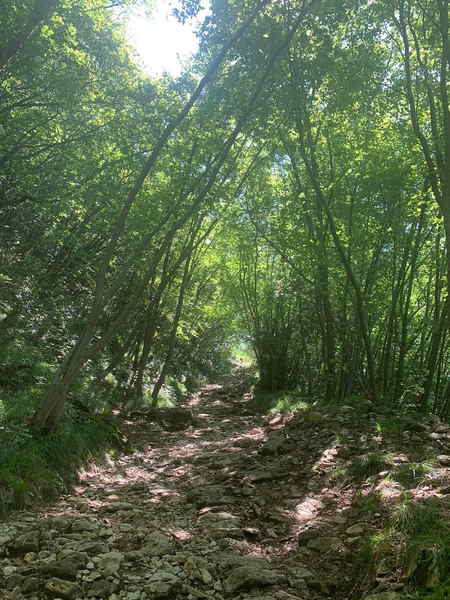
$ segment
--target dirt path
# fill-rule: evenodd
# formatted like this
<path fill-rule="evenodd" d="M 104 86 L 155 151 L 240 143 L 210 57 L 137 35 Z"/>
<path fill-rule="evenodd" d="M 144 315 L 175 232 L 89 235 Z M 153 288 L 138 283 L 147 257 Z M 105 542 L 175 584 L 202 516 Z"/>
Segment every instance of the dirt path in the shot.
<path fill-rule="evenodd" d="M 289 551 L 297 547 L 295 524 L 285 510 L 279 481 L 286 476 L 278 460 L 276 472 L 266 467 L 259 451 L 268 427 L 262 418 L 246 414 L 246 395 L 235 387 L 208 386 L 187 401 L 195 417 L 195 424 L 181 431 L 170 432 L 141 418 L 125 424 L 134 451 L 84 473 L 74 492 L 40 513 L 21 512 L 0 526 L 1 598 L 18 600 L 23 597 L 32 600 L 51 597 L 72 599 L 97 598 L 136 600 L 159 598 L 219 598 L 232 596 L 277 598 L 284 600 L 305 595 L 315 597 L 308 583 L 319 586 L 313 575 L 298 560 L 286 560 Z"/>
<path fill-rule="evenodd" d="M 336 441 L 336 425 L 342 424 L 350 437 L 352 414 L 350 410 L 326 428 L 321 413 L 310 411 L 300 418 L 254 416 L 247 413 L 247 396 L 241 386 L 207 386 L 185 401 L 195 416 L 194 424 L 180 431 L 169 432 L 143 418 L 128 421 L 125 425 L 135 452 L 112 459 L 107 465 L 86 471 L 72 494 L 39 512 L 18 512 L 0 526 L 0 599 L 9 600 L 56 598 L 74 600 L 97 598 L 112 600 L 199 599 L 293 600 L 323 598 L 350 598 L 354 592 L 355 550 L 382 516 L 374 509 L 369 520 L 361 515 L 352 487 L 331 482 L 340 453 L 360 452 L 361 435 L 346 440 L 345 448 Z"/>

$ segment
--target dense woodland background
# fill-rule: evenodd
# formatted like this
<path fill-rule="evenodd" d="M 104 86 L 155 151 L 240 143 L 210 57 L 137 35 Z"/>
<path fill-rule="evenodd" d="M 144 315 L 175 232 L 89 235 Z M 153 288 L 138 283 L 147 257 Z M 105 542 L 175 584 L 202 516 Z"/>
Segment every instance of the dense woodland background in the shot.
<path fill-rule="evenodd" d="M 303 456 L 305 485 L 353 486 L 360 536 L 368 522 L 375 533 L 384 514 L 387 527 L 362 560 L 375 565 L 387 548 L 401 580 L 432 587 L 445 582 L 432 600 L 445 600 L 449 592 L 450 523 L 443 520 L 449 473 L 450 405 L 450 215 L 449 0 L 211 0 L 211 10 L 198 29 L 199 51 L 182 75 L 151 78 L 140 69 L 124 34 L 127 15 L 137 4 L 131 0 L 3 0 L 0 9 L 0 334 L 0 514 L 67 490 L 79 466 L 99 455 L 133 450 L 121 427 L 124 417 L 147 405 L 174 405 L 200 386 L 231 374 L 241 378 L 228 399 L 239 413 L 249 371 L 253 374 L 253 410 L 281 398 L 284 411 L 310 406 L 281 436 L 282 418 L 261 426 L 278 436 L 260 450 L 279 475 L 278 452 L 287 452 L 286 469 L 297 470 L 296 455 Z M 385 489 L 403 485 L 390 513 L 377 496 L 358 496 L 360 490 L 386 472 Z M 344 458 L 327 478 L 314 461 L 329 452 L 334 436 Z M 200 0 L 182 0 L 174 11 L 181 23 L 189 23 L 202 10 Z M 424 480 L 439 489 L 438 505 L 421 504 Z M 388 444 L 390 455 L 379 453 L 380 445 Z"/>
<path fill-rule="evenodd" d="M 7 2 L 2 6 L 1 91 L 0 121 L 1 279 L 1 378 L 4 410 L 34 414 L 33 427 L 52 430 L 63 415 L 67 394 L 77 394 L 91 408 L 115 398 L 133 407 L 151 394 L 155 402 L 164 383 L 185 383 L 221 371 L 235 344 L 246 343 L 254 350 L 262 389 L 299 389 L 304 395 L 340 402 L 353 394 L 368 397 L 378 403 L 409 405 L 446 416 L 449 410 L 448 291 L 450 208 L 449 16 L 447 0 L 215 1 L 199 32 L 201 50 L 181 77 L 152 80 L 137 67 L 124 37 L 123 3 L 106 4 L 100 0 L 23 2 Z M 176 13 L 183 22 L 198 14 L 198 2 L 184 2 Z"/>

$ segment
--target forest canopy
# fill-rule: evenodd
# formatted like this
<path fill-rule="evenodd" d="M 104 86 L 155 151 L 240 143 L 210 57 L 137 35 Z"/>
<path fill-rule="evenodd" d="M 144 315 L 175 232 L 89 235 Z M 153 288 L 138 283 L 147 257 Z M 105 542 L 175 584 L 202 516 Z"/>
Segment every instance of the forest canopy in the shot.
<path fill-rule="evenodd" d="M 139 69 L 127 42 L 120 10 L 127 2 L 96 0 L 5 0 L 0 15 L 4 36 L 0 48 L 0 379 L 3 410 L 40 431 L 55 429 L 76 399 L 95 413 L 112 404 L 132 408 L 159 398 L 166 385 L 188 387 L 226 371 L 237 345 L 252 348 L 262 390 L 297 390 L 305 396 L 337 403 L 358 395 L 381 405 L 405 406 L 447 417 L 450 410 L 449 352 L 450 217 L 449 0 L 214 0 L 198 32 L 199 49 L 190 67 L 178 77 L 151 77 Z M 182 24 L 199 14 L 201 2 L 185 0 L 174 11 Z"/>

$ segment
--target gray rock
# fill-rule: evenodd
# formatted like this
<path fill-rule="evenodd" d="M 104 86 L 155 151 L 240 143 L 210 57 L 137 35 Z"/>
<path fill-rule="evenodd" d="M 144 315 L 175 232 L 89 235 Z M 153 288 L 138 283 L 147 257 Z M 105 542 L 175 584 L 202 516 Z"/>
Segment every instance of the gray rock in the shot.
<path fill-rule="evenodd" d="M 89 582 L 93 582 L 102 578 L 102 573 L 101 573 L 98 571 L 91 571 L 89 574 L 84 577 L 84 580 Z"/>
<path fill-rule="evenodd" d="M 205 585 L 209 585 L 213 582 L 213 578 L 210 572 L 205 568 L 202 568 L 199 570 L 201 579 Z"/>
<path fill-rule="evenodd" d="M 97 532 L 97 536 L 100 537 L 109 537 L 113 535 L 114 533 L 113 529 L 109 527 L 103 527 Z"/>
<path fill-rule="evenodd" d="M 133 504 L 126 502 L 114 502 L 104 507 L 103 506 L 103 511 L 106 512 L 111 512 L 126 511 L 133 510 L 136 508 Z"/>
<path fill-rule="evenodd" d="M 276 600 L 302 600 L 297 596 L 295 596 L 285 591 L 281 590 L 279 591 L 278 591 L 273 594 L 273 598 Z"/>
<path fill-rule="evenodd" d="M 174 548 L 174 544 L 172 540 L 167 536 L 160 532 L 153 532 L 146 537 L 145 542 L 145 546 L 142 548 L 141 553 L 148 556 L 155 557 L 162 556 L 168 554 L 172 552 Z"/>
<path fill-rule="evenodd" d="M 103 598 L 107 597 L 111 594 L 112 588 L 112 583 L 104 579 L 95 581 L 91 584 L 87 593 L 87 597 L 96 597 Z"/>
<path fill-rule="evenodd" d="M 12 534 L 5 534 L 7 533 L 0 535 L 0 548 L 7 545 L 14 537 L 15 536 L 11 533 Z"/>
<path fill-rule="evenodd" d="M 450 466 L 450 456 L 448 455 L 439 455 L 437 458 L 438 461 L 440 465 L 445 466 Z"/>
<path fill-rule="evenodd" d="M 235 567 L 249 567 L 257 569 L 270 569 L 270 562 L 262 558 L 250 557 L 244 556 L 240 554 L 232 552 L 219 552 L 213 557 L 219 569 L 224 570 L 228 570 Z"/>
<path fill-rule="evenodd" d="M 13 565 L 8 565 L 3 568 L 3 573 L 5 577 L 8 577 L 17 572 L 17 567 Z"/>
<path fill-rule="evenodd" d="M 38 591 L 40 588 L 41 584 L 40 580 L 36 577 L 27 577 L 23 583 L 22 582 L 21 588 L 23 593 L 26 594 L 32 593 Z"/>
<path fill-rule="evenodd" d="M 39 551 L 40 540 L 39 533 L 33 530 L 32 532 L 22 535 L 12 542 L 10 548 L 13 553 L 20 554 L 25 554 L 29 552 L 35 552 Z"/>
<path fill-rule="evenodd" d="M 386 591 L 388 592 L 384 592 L 372 594 L 368 596 L 366 596 L 361 600 L 400 600 L 401 596 L 403 595 L 395 592 Z"/>
<path fill-rule="evenodd" d="M 346 534 L 350 536 L 359 536 L 364 534 L 365 530 L 364 526 L 361 524 L 355 524 L 346 529 Z"/>
<path fill-rule="evenodd" d="M 149 595 L 152 600 L 154 599 L 165 598 L 176 591 L 180 584 L 180 578 L 170 572 L 160 571 L 155 574 L 150 582 L 144 586 L 144 591 Z"/>
<path fill-rule="evenodd" d="M 345 515 L 339 514 L 338 514 L 333 519 L 336 524 L 344 524 L 346 523 L 348 519 Z"/>
<path fill-rule="evenodd" d="M 233 499 L 229 494 L 227 488 L 217 485 L 212 485 L 210 486 L 206 486 L 190 490 L 187 495 L 187 501 L 195 504 L 197 508 L 201 508 L 205 506 L 216 506 L 233 503 Z"/>
<path fill-rule="evenodd" d="M 183 567 L 185 572 L 189 575 L 190 578 L 201 580 L 206 585 L 210 585 L 214 579 L 208 569 L 210 567 L 210 563 L 204 558 L 191 555 L 187 559 L 184 563 Z"/>
<path fill-rule="evenodd" d="M 72 522 L 71 530 L 74 532 L 92 532 L 97 530 L 101 527 L 94 521 L 89 519 L 85 519 L 81 518 L 83 519 L 78 519 Z"/>
<path fill-rule="evenodd" d="M 82 543 L 76 546 L 76 550 L 79 552 L 85 552 L 91 555 L 109 553 L 109 546 L 103 542 L 91 541 L 87 541 L 89 542 Z"/>
<path fill-rule="evenodd" d="M 119 571 L 121 564 L 124 558 L 123 554 L 119 552 L 110 552 L 105 554 L 99 555 L 98 559 L 98 568 L 102 571 L 105 576 L 109 576 L 114 575 Z"/>
<path fill-rule="evenodd" d="M 75 580 L 78 572 L 85 565 L 87 561 L 80 558 L 76 553 L 75 555 L 66 557 L 65 559 L 55 561 L 41 567 L 40 570 L 43 574 L 52 576 L 61 579 Z"/>
<path fill-rule="evenodd" d="M 302 579 L 306 580 L 314 578 L 315 576 L 310 570 L 304 567 L 290 567 L 288 573 L 289 573 L 289 577 L 295 579 Z"/>
<path fill-rule="evenodd" d="M 250 588 L 277 584 L 286 581 L 286 576 L 276 571 L 243 566 L 244 567 L 238 567 L 233 570 L 224 582 L 224 589 L 227 594 L 232 594 L 241 589 L 246 589 Z"/>
<path fill-rule="evenodd" d="M 331 537 L 325 536 L 323 537 L 316 537 L 308 541 L 307 547 L 312 550 L 323 553 L 336 551 L 341 545 L 341 540 L 336 537 Z"/>
<path fill-rule="evenodd" d="M 6 582 L 6 588 L 10 590 L 11 590 L 18 586 L 21 588 L 25 580 L 25 576 L 22 575 L 14 572 L 8 576 L 5 576 Z M 4 570 L 8 568 L 6 566 Z"/>
<path fill-rule="evenodd" d="M 243 533 L 239 526 L 241 521 L 239 517 L 230 513 L 224 512 L 208 512 L 201 516 L 198 521 L 208 532 L 208 535 L 215 538 L 234 537 L 240 538 L 243 537 Z"/>
<path fill-rule="evenodd" d="M 289 443 L 285 436 L 284 432 L 274 431 L 269 434 L 264 444 L 261 449 L 261 455 L 277 455 L 283 452 L 283 451 L 287 451 L 289 447 Z"/>
<path fill-rule="evenodd" d="M 71 540 L 74 541 L 81 541 L 85 539 L 86 537 L 86 532 L 76 532 L 72 533 L 65 533 L 64 535 L 65 539 Z"/>
<path fill-rule="evenodd" d="M 57 556 L 58 560 L 67 559 L 80 563 L 84 567 L 89 560 L 89 555 L 85 552 L 81 552 L 77 551 L 72 548 L 68 548 L 61 551 Z"/>
<path fill-rule="evenodd" d="M 434 423 L 435 423 L 434 427 L 435 431 L 439 432 L 440 433 L 444 433 L 448 431 L 449 431 L 449 427 L 447 424 L 443 423 L 439 420 L 435 420 Z"/>
<path fill-rule="evenodd" d="M 72 525 L 72 521 L 71 520 L 59 517 L 51 517 L 40 522 L 41 529 L 46 530 L 56 530 L 60 532 L 66 532 L 70 530 Z"/>
<path fill-rule="evenodd" d="M 247 479 L 252 483 L 260 483 L 267 482 L 275 480 L 281 479 L 285 476 L 278 470 L 276 471 L 272 471 L 268 470 L 262 471 L 254 471 L 248 474 Z"/>
<path fill-rule="evenodd" d="M 56 578 L 52 578 L 45 583 L 45 589 L 48 594 L 57 598 L 61 598 L 65 600 L 74 600 L 77 596 L 81 595 L 81 590 L 78 584 L 64 580 Z"/>
<path fill-rule="evenodd" d="M 7 597 L 8 600 L 24 600 L 24 597 L 20 589 L 21 588 L 16 587 L 12 592 L 11 591 Z"/>
<path fill-rule="evenodd" d="M 204 514 L 199 517 L 198 521 L 203 525 L 207 524 L 209 528 L 210 527 L 216 528 L 231 527 L 235 527 L 240 525 L 241 519 L 237 516 L 227 512 L 215 512 L 211 511 Z"/>

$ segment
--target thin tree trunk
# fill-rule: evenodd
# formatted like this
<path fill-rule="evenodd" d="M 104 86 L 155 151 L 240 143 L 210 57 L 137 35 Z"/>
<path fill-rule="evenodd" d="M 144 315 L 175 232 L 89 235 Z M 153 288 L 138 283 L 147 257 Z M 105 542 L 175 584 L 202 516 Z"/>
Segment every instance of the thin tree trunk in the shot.
<path fill-rule="evenodd" d="M 401 328 L 399 348 L 400 347 L 397 367 L 394 394 L 394 401 L 398 401 L 400 397 L 403 384 L 405 361 L 406 360 L 408 336 L 410 323 L 409 318 L 409 312 L 411 301 L 413 286 L 417 273 L 417 262 L 422 241 L 422 233 L 425 217 L 425 208 L 423 204 L 415 233 L 415 238 L 411 253 L 410 270 L 407 285 L 406 294 L 401 304 L 402 309 L 401 320 L 400 324 Z M 412 245 L 408 242 L 408 248 Z"/>
<path fill-rule="evenodd" d="M 168 124 L 137 178 L 127 197 L 123 208 L 114 226 L 110 241 L 104 253 L 96 279 L 95 290 L 95 299 L 80 338 L 57 372 L 32 420 L 32 427 L 39 430 L 54 428 L 63 413 L 67 393 L 78 375 L 81 367 L 87 359 L 89 346 L 95 332 L 104 308 L 104 297 L 106 286 L 106 275 L 118 242 L 125 230 L 126 221 L 132 206 L 145 181 L 173 133 L 181 124 L 189 113 L 204 89 L 213 79 L 220 65 L 228 52 L 241 37 L 260 11 L 271 0 L 262 0 L 251 16 L 236 32 L 211 63 L 205 75 L 201 80 L 187 103 L 174 120 Z M 210 180 L 200 195 L 200 199 L 196 204 L 200 205 L 201 201 L 209 191 L 228 153 L 249 115 L 249 110 L 240 119 L 219 157 L 218 165 L 214 169 Z M 258 86 L 251 100 L 255 102 L 265 83 L 265 78 Z M 275 59 L 270 62 L 272 67 Z M 253 102 L 249 106 L 253 109 Z"/>
<path fill-rule="evenodd" d="M 152 392 L 152 406 L 157 407 L 159 393 L 164 383 L 171 364 L 171 362 L 175 346 L 177 331 L 182 312 L 185 296 L 189 283 L 191 275 L 191 265 L 192 253 L 187 257 L 184 269 L 183 276 L 179 292 L 178 299 L 174 316 L 167 349 L 162 369 Z M 192 239 L 191 252 L 193 249 L 193 241 Z"/>

